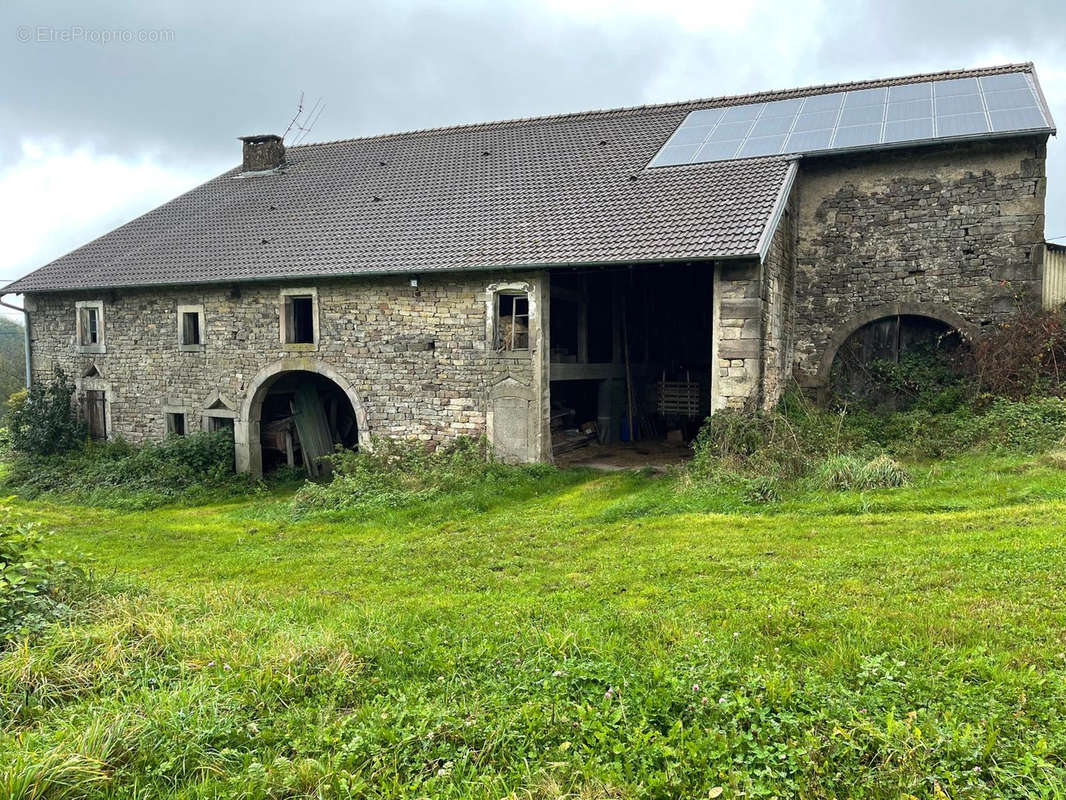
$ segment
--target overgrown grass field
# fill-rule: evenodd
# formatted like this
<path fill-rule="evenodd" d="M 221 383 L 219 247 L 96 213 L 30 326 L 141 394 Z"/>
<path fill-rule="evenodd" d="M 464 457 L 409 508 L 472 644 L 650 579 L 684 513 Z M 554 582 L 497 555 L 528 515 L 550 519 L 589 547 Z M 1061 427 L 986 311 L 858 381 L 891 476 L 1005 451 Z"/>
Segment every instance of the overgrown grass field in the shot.
<path fill-rule="evenodd" d="M 35 641 L 0 652 L 0 796 L 41 798 L 548 797 L 1066 797 L 1066 474 L 1051 458 L 986 455 L 912 468 L 909 487 L 841 493 L 797 486 L 769 504 L 744 489 L 686 487 L 668 476 L 548 471 L 396 505 L 292 515 L 289 494 L 279 491 L 229 504 L 136 511 L 15 500 L 16 511 L 54 530 L 49 549 L 90 551 L 99 590 L 89 603 Z"/>

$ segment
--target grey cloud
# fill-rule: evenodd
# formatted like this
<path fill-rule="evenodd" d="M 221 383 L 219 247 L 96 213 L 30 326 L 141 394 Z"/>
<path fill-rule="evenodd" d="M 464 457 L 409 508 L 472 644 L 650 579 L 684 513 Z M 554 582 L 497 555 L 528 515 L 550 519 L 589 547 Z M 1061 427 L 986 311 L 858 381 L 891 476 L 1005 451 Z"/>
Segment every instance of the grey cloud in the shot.
<path fill-rule="evenodd" d="M 948 2 L 909 0 L 826 4 L 811 42 L 789 36 L 795 7 L 788 3 L 761 10 L 742 31 L 684 31 L 675 21 L 651 17 L 561 18 L 530 4 L 474 1 L 442 4 L 425 0 L 347 4 L 313 0 L 298 2 L 143 3 L 7 0 L 0 15 L 0 168 L 17 158 L 20 137 L 53 138 L 68 146 L 92 143 L 102 152 L 133 158 L 145 152 L 198 175 L 236 163 L 238 135 L 282 130 L 302 88 L 311 102 L 321 94 L 328 106 L 311 138 L 318 141 L 406 129 L 852 79 L 973 65 L 999 53 L 1048 68 L 1064 63 L 1066 38 L 1060 0 Z M 173 31 L 173 41 L 153 44 L 18 43 L 17 26 Z M 1060 190 L 1053 174 L 1049 196 L 1049 233 L 1066 233 L 1066 187 Z M 1052 174 L 1066 158 L 1066 148 L 1055 141 L 1050 149 Z M 1058 120 L 1066 120 L 1066 97 L 1048 97 Z M 766 44 L 775 31 L 791 52 L 776 53 Z"/>
<path fill-rule="evenodd" d="M 488 119 L 640 102 L 644 86 L 671 56 L 667 42 L 678 33 L 670 23 L 635 28 L 547 24 L 532 10 L 508 5 L 370 4 L 350 6 L 319 2 L 265 3 L 178 4 L 99 7 L 92 12 L 81 2 L 38 4 L 18 1 L 1 12 L 0 35 L 11 39 L 0 47 L 0 75 L 7 76 L 0 97 L 0 117 L 19 122 L 0 131 L 0 157 L 9 159 L 19 136 L 56 137 L 69 143 L 90 142 L 109 152 L 128 154 L 149 150 L 184 160 L 236 158 L 238 134 L 281 131 L 293 112 L 300 89 L 310 101 L 322 95 L 328 106 L 312 136 L 319 140 Z M 15 42 L 18 25 L 174 31 L 172 42 L 119 44 Z"/>

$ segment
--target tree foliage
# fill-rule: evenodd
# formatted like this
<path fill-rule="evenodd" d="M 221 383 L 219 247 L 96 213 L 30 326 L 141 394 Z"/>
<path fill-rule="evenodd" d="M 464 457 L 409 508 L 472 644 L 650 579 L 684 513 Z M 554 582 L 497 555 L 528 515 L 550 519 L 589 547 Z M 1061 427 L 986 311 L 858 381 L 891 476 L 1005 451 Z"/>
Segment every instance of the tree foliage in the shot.
<path fill-rule="evenodd" d="M 86 433 L 84 424 L 78 417 L 72 402 L 75 386 L 60 368 L 56 367 L 51 382 L 37 382 L 27 391 L 14 395 L 9 403 L 8 429 L 12 447 L 17 451 L 38 455 L 49 455 L 72 450 L 85 440 Z"/>
<path fill-rule="evenodd" d="M 7 398 L 25 388 L 25 366 L 24 329 L 22 324 L 13 320 L 0 317 L 0 398 Z M 0 420 L 5 416 L 7 408 L 0 404 Z"/>

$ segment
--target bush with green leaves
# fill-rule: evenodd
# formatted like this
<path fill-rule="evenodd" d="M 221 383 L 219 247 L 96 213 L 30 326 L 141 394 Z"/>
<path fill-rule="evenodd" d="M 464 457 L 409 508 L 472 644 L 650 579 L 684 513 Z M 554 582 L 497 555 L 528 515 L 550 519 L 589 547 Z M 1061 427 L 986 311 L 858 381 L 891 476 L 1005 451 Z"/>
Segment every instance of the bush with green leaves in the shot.
<path fill-rule="evenodd" d="M 49 456 L 17 455 L 10 462 L 2 483 L 7 490 L 29 498 L 47 495 L 112 507 L 133 508 L 149 508 L 169 503 L 195 501 L 226 493 L 244 493 L 255 488 L 255 481 L 246 474 L 235 474 L 232 436 L 225 431 L 169 437 L 161 442 L 149 442 L 135 445 L 121 440 L 87 443 L 77 450 Z"/>
<path fill-rule="evenodd" d="M 0 508 L 0 645 L 13 639 L 22 638 L 36 634 L 53 621 L 69 615 L 71 602 L 85 593 L 89 584 L 89 578 L 84 570 L 63 560 L 52 559 L 42 554 L 40 548 L 42 537 L 36 524 L 16 521 L 7 505 Z"/>
<path fill-rule="evenodd" d="M 16 451 L 36 455 L 49 455 L 71 451 L 79 446 L 86 438 L 86 427 L 78 417 L 72 401 L 75 386 L 60 368 L 56 366 L 51 382 L 35 382 L 27 391 L 17 393 L 9 400 L 8 433 L 10 444 Z"/>
<path fill-rule="evenodd" d="M 847 424 L 856 437 L 899 457 L 923 460 L 956 456 L 975 451 L 1032 454 L 1042 452 L 1054 447 L 1066 437 L 1066 399 L 1057 397 L 1038 397 L 1022 400 L 985 396 L 947 413 L 935 413 L 923 408 L 889 414 L 875 414 L 859 409 L 849 412 Z"/>
<path fill-rule="evenodd" d="M 836 361 L 829 380 L 833 403 L 837 407 L 864 407 L 884 411 L 902 411 L 919 408 L 939 413 L 951 411 L 968 401 L 975 392 L 973 357 L 968 346 L 959 343 L 957 335 L 950 337 L 939 337 L 916 344 L 913 349 L 900 353 L 897 360 L 878 358 L 860 364 Z M 849 370 L 861 370 L 861 385 L 853 385 L 848 381 Z"/>
<path fill-rule="evenodd" d="M 373 439 L 372 448 L 356 451 L 340 449 L 330 456 L 334 477 L 327 483 L 306 483 L 293 498 L 290 508 L 297 513 L 360 508 L 366 510 L 403 506 L 418 501 L 496 483 L 503 485 L 524 479 L 530 480 L 551 470 L 550 466 L 540 464 L 517 466 L 507 465 L 496 461 L 485 438 L 458 437 L 435 448 L 427 447 L 422 441 L 385 438 Z"/>

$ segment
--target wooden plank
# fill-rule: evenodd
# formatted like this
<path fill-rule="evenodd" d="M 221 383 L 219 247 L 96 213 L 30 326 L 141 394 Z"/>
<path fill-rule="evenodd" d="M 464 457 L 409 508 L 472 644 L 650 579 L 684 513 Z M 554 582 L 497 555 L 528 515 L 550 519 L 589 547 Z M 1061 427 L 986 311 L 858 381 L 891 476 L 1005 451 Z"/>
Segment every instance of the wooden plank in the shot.
<path fill-rule="evenodd" d="M 720 340 L 719 345 L 719 358 L 748 358 L 757 357 L 760 353 L 761 340 L 757 339 L 735 339 L 733 340 Z"/>
<path fill-rule="evenodd" d="M 322 462 L 322 458 L 332 452 L 333 444 L 328 421 L 316 387 L 309 382 L 298 387 L 293 398 L 293 417 L 308 473 L 313 476 L 319 476 L 328 472 L 328 465 Z"/>

